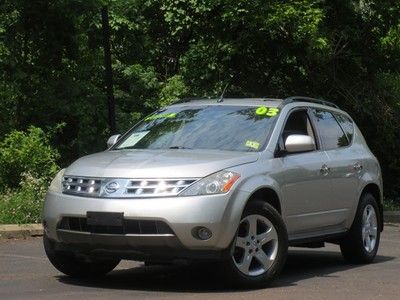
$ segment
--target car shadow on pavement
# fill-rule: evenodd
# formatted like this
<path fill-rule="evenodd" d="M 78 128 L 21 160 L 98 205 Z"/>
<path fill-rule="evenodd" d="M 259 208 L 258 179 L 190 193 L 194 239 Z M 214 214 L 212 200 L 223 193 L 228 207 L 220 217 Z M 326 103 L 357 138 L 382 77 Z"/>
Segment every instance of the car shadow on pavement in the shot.
<path fill-rule="evenodd" d="M 58 276 L 58 280 L 64 284 L 91 287 L 97 287 L 106 289 L 178 292 L 186 293 L 189 292 L 203 293 L 210 292 L 226 292 L 243 291 L 227 284 L 221 277 L 220 273 L 216 272 L 212 264 L 197 264 L 188 266 L 140 266 L 129 269 L 115 270 L 103 278 L 95 280 L 89 280 L 75 279 L 65 276 Z M 298 250 L 290 250 L 286 266 L 276 280 L 272 282 L 268 288 L 292 286 L 296 285 L 303 280 L 315 277 L 339 277 L 336 273 L 356 268 L 362 268 L 366 265 L 352 265 L 345 262 L 339 252 L 307 250 Z M 393 259 L 395 257 L 381 256 L 378 255 L 373 263 L 377 264 L 384 263 Z"/>

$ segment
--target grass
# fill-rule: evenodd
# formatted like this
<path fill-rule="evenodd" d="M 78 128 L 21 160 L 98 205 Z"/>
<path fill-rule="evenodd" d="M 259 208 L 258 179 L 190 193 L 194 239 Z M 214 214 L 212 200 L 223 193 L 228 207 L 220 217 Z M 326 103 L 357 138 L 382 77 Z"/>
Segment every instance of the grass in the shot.
<path fill-rule="evenodd" d="M 389 199 L 385 199 L 384 202 L 384 210 L 387 211 L 400 211 L 400 198 L 395 199 L 397 200 Z"/>
<path fill-rule="evenodd" d="M 18 191 L 10 193 L 4 195 L 0 195 L 0 224 L 21 224 L 36 223 L 40 223 L 41 217 L 41 213 L 43 202 L 43 196 L 39 197 L 37 195 L 24 191 Z"/>
<path fill-rule="evenodd" d="M 47 188 L 47 183 L 41 179 L 37 179 L 31 176 L 26 176 L 24 180 L 19 188 L 13 190 L 9 190 L 0 195 L 0 224 L 17 224 L 40 223 L 41 219 L 41 213 L 44 199 Z"/>

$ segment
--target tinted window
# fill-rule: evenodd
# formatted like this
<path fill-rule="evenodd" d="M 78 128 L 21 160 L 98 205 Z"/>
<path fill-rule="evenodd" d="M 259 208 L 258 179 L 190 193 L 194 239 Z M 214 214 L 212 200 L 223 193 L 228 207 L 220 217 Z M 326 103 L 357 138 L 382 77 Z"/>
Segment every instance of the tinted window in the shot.
<path fill-rule="evenodd" d="M 345 132 L 347 136 L 349 141 L 351 142 L 353 137 L 354 128 L 353 123 L 348 117 L 340 114 L 335 114 L 335 116 L 338 121 L 342 127 Z"/>
<path fill-rule="evenodd" d="M 282 142 L 284 143 L 289 135 L 298 134 L 311 136 L 315 143 L 315 139 L 314 134 L 311 124 L 306 110 L 299 110 L 291 113 L 287 121 L 282 134 Z"/>
<path fill-rule="evenodd" d="M 189 106 L 174 106 L 159 111 L 154 114 L 149 116 L 136 126 L 113 148 L 114 150 L 123 149 L 213 149 L 235 151 L 260 151 L 265 142 L 274 122 L 278 115 L 280 109 L 274 108 L 243 106 L 213 105 L 205 106 Z"/>
<path fill-rule="evenodd" d="M 325 111 L 313 109 L 313 112 L 316 119 L 316 125 L 318 128 L 321 140 L 324 148 L 328 150 L 346 146 L 349 144 L 347 137 L 339 125 L 332 113 Z"/>

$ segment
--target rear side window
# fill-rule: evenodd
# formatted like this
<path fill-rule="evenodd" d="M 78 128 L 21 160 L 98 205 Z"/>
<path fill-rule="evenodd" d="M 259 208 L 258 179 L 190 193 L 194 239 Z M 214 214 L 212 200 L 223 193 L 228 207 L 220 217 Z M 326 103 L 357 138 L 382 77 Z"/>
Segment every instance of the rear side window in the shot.
<path fill-rule="evenodd" d="M 348 117 L 341 114 L 335 114 L 335 116 L 337 120 L 340 124 L 346 135 L 350 143 L 352 143 L 351 142 L 353 138 L 354 126 L 352 120 L 348 118 Z"/>
<path fill-rule="evenodd" d="M 322 144 L 326 150 L 336 149 L 342 147 L 349 145 L 349 142 L 346 135 L 338 123 L 334 116 L 330 112 L 316 109 L 312 109 L 316 121 L 316 125 L 318 129 Z"/>

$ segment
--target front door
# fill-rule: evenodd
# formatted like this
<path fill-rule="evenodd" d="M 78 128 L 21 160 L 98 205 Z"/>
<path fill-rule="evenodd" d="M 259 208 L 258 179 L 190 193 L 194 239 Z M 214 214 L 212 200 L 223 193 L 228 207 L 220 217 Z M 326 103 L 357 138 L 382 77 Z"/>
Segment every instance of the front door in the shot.
<path fill-rule="evenodd" d="M 327 167 L 329 163 L 329 159 L 326 153 L 321 149 L 316 135 L 316 131 L 312 125 L 307 109 L 298 109 L 290 113 L 285 125 L 280 138 L 279 147 L 284 147 L 284 143 L 287 137 L 292 134 L 300 134 L 312 136 L 317 146 L 314 151 L 303 153 L 288 153 L 281 157 L 275 159 L 279 172 L 270 174 L 277 182 L 280 185 L 282 193 L 282 200 L 288 232 L 291 236 L 309 233 L 315 231 L 323 230 L 330 222 L 325 215 L 327 209 L 331 201 L 331 184 Z"/>
<path fill-rule="evenodd" d="M 330 200 L 330 191 L 331 185 L 330 181 L 321 169 L 328 163 L 328 157 L 324 151 L 314 151 L 309 153 L 293 154 L 280 158 L 280 175 L 275 177 L 282 189 L 282 196 L 285 208 L 285 216 L 289 235 L 309 232 L 311 230 L 322 228 L 327 224 L 324 218 L 324 214 L 327 204 Z"/>

